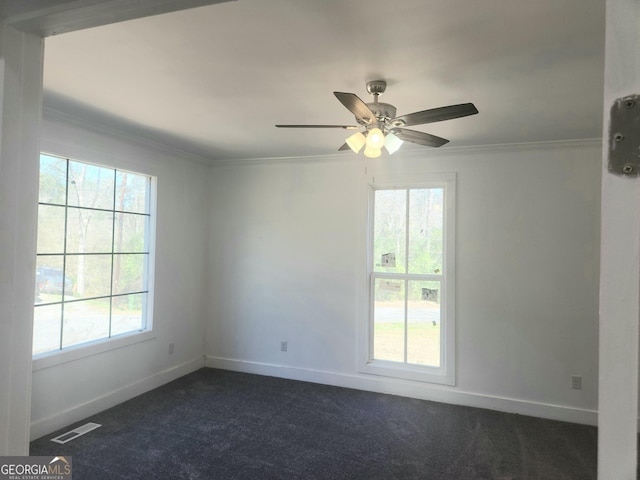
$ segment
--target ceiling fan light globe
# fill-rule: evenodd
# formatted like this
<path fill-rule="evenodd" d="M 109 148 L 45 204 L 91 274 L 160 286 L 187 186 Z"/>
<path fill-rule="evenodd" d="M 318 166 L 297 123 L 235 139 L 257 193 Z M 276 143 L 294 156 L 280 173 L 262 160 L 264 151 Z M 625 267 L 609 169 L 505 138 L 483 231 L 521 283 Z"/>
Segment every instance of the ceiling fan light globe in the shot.
<path fill-rule="evenodd" d="M 369 158 L 375 158 L 380 157 L 382 152 L 380 148 L 373 146 L 366 145 L 364 152 L 364 155 Z"/>
<path fill-rule="evenodd" d="M 385 137 L 382 131 L 378 128 L 372 128 L 368 133 L 366 139 L 366 143 L 367 147 L 375 148 L 379 150 L 384 145 L 385 141 Z"/>
<path fill-rule="evenodd" d="M 366 142 L 366 138 L 363 133 L 357 132 L 346 139 L 346 143 L 356 155 L 362 148 Z"/>
<path fill-rule="evenodd" d="M 391 155 L 397 151 L 404 142 L 397 136 L 392 133 L 388 133 L 385 138 L 384 146 L 387 151 Z"/>

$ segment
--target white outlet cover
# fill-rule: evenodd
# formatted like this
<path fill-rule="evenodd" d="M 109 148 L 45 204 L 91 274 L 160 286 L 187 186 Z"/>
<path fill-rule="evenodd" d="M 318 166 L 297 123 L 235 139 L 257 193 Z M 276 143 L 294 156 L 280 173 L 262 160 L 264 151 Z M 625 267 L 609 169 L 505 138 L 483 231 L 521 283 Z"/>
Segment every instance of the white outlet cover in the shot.
<path fill-rule="evenodd" d="M 575 375 L 571 377 L 571 388 L 574 389 L 578 390 L 582 389 L 582 380 L 581 376 L 575 376 Z"/>

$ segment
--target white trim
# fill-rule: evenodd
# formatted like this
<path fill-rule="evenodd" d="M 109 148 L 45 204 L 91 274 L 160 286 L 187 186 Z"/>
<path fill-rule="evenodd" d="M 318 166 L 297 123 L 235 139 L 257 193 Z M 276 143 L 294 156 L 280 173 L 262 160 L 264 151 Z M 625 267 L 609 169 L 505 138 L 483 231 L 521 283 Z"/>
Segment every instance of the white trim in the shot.
<path fill-rule="evenodd" d="M 602 144 L 602 138 L 590 138 L 586 139 L 578 139 L 547 141 L 481 145 L 453 147 L 433 149 L 429 149 L 420 151 L 412 151 L 413 154 L 419 154 L 424 157 L 451 156 L 463 156 L 497 153 L 512 153 L 528 151 L 553 150 L 592 148 L 599 148 Z"/>
<path fill-rule="evenodd" d="M 42 354 L 34 357 L 32 364 L 32 371 L 36 371 L 71 362 L 117 349 L 155 339 L 157 337 L 157 333 L 151 329 L 140 333 L 134 332 L 115 337 L 108 338 L 104 338 L 64 348 L 64 349 Z"/>
<path fill-rule="evenodd" d="M 177 155 L 182 159 L 204 165 L 215 167 L 299 163 L 303 159 L 305 163 L 316 162 L 336 162 L 361 161 L 362 157 L 349 152 L 341 153 L 332 153 L 324 155 L 308 155 L 289 157 L 261 157 L 241 159 L 218 159 L 180 149 L 172 146 L 163 140 L 161 136 L 142 132 L 131 133 L 122 128 L 110 125 L 95 119 L 88 120 L 79 116 L 70 114 L 45 105 L 43 109 L 43 119 L 50 121 L 65 124 L 112 137 L 125 142 L 159 150 L 171 155 Z M 410 158 L 418 157 L 427 158 L 446 156 L 461 156 L 476 155 L 484 153 L 507 153 L 542 150 L 573 149 L 600 147 L 602 143 L 602 138 L 589 138 L 557 141 L 528 142 L 505 144 L 495 144 L 471 146 L 464 146 L 427 149 L 419 148 L 397 152 L 395 156 Z"/>
<path fill-rule="evenodd" d="M 552 150 L 569 150 L 589 148 L 599 148 L 602 144 L 602 138 L 581 139 L 554 141 L 528 142 L 505 144 L 495 144 L 471 146 L 448 146 L 444 148 L 419 148 L 398 151 L 394 154 L 394 158 L 419 158 L 423 159 L 452 156 L 467 156 L 485 154 L 513 153 L 529 151 Z M 270 157 L 239 159 L 211 159 L 210 164 L 215 167 L 300 163 L 303 159 L 305 163 L 313 162 L 346 161 L 350 160 L 367 161 L 366 159 L 349 151 L 345 153 L 335 153 L 324 155 L 314 155 L 290 157 Z"/>
<path fill-rule="evenodd" d="M 127 143 L 157 150 L 172 156 L 177 156 L 182 160 L 190 161 L 202 165 L 210 166 L 213 160 L 208 157 L 176 148 L 163 141 L 141 131 L 129 132 L 117 127 L 109 125 L 96 119 L 87 119 L 83 117 L 72 115 L 50 107 L 44 106 L 43 111 L 43 120 L 64 124 L 113 138 Z"/>
<path fill-rule="evenodd" d="M 599 479 L 637 479 L 638 449 L 637 420 L 639 411 L 640 291 L 640 179 L 634 176 L 622 177 L 608 171 L 610 137 L 614 134 L 610 119 L 610 110 L 618 98 L 640 93 L 640 62 L 637 57 L 640 44 L 640 3 L 636 0 L 606 0 L 605 55 L 603 100 L 603 135 L 606 139 L 602 149 L 600 270 L 598 359 L 599 363 L 598 390 L 598 404 L 599 412 L 597 474 Z M 629 122 L 625 127 L 636 133 L 637 126 Z"/>
<path fill-rule="evenodd" d="M 371 173 L 367 181 L 366 195 L 368 199 L 366 214 L 362 214 L 367 220 L 366 235 L 363 240 L 366 245 L 366 262 L 364 270 L 369 293 L 364 304 L 359 307 L 359 322 L 366 322 L 366 327 L 360 330 L 360 335 L 364 335 L 358 342 L 358 370 L 362 373 L 386 376 L 446 385 L 455 385 L 456 360 L 455 347 L 455 290 L 456 282 L 455 278 L 456 268 L 455 264 L 456 192 L 456 172 L 388 173 L 384 172 L 377 177 Z M 376 189 L 395 188 L 444 188 L 444 235 L 445 257 L 441 279 L 443 287 L 441 321 L 443 343 L 441 345 L 441 367 L 427 367 L 371 360 L 370 355 L 372 348 L 372 305 L 371 300 L 373 293 L 372 249 L 371 240 L 373 236 L 371 216 L 373 203 L 373 193 Z"/>
<path fill-rule="evenodd" d="M 38 186 L 38 165 L 42 88 L 42 71 L 43 39 L 22 33 L 0 21 L 0 142 L 0 189 L 2 196 L 0 203 L 0 430 L 0 456 L 15 455 L 29 455 L 28 434 L 31 400 L 31 356 L 35 270 Z"/>
<path fill-rule="evenodd" d="M 227 167 L 267 165 L 298 164 L 304 161 L 304 164 L 315 163 L 341 162 L 345 163 L 362 161 L 363 159 L 355 155 L 351 151 L 346 153 L 334 153 L 323 155 L 310 155 L 287 157 L 275 157 L 253 158 L 243 159 L 213 160 L 211 164 L 214 167 Z"/>
<path fill-rule="evenodd" d="M 79 160 L 71 156 L 53 154 L 42 150 L 40 155 L 53 156 L 68 162 L 76 162 L 119 171 L 124 171 L 148 178 L 147 203 L 148 233 L 145 237 L 145 244 L 147 253 L 146 290 L 146 301 L 142 311 L 145 325 L 143 330 L 129 332 L 119 335 L 93 339 L 69 347 L 65 347 L 33 356 L 32 371 L 35 371 L 84 358 L 119 348 L 154 339 L 157 335 L 154 331 L 155 276 L 157 221 L 157 186 L 158 176 L 119 168 L 108 163 L 94 163 L 90 161 Z M 36 259 L 40 255 L 36 252 Z M 65 249 L 64 256 L 68 254 Z"/>
<path fill-rule="evenodd" d="M 205 367 L 297 380 L 379 393 L 389 394 L 456 405 L 487 409 L 501 412 L 525 415 L 553 420 L 590 425 L 597 425 L 597 411 L 491 395 L 482 394 L 454 389 L 450 387 L 378 376 L 332 372 L 256 362 L 213 356 L 205 356 Z"/>
<path fill-rule="evenodd" d="M 39 438 L 66 426 L 124 402 L 134 397 L 147 392 L 204 367 L 203 357 L 199 356 L 191 360 L 164 370 L 139 380 L 133 383 L 78 405 L 73 406 L 65 410 L 31 423 L 31 440 Z"/>

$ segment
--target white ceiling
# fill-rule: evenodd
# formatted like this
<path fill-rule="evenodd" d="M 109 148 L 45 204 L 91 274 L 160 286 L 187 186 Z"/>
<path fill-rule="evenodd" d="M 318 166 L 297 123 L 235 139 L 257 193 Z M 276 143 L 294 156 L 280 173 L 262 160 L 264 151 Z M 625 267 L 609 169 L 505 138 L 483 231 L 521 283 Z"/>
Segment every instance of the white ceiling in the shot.
<path fill-rule="evenodd" d="M 471 101 L 480 110 L 478 115 L 413 128 L 452 140 L 441 149 L 462 146 L 594 138 L 602 136 L 604 4 L 601 0 L 305 0 L 240 0 L 47 37 L 45 45 L 45 108 L 90 118 L 111 127 L 155 139 L 213 160 L 328 155 L 335 153 L 349 133 L 344 130 L 286 130 L 273 127 L 278 123 L 353 124 L 353 116 L 334 98 L 332 91 L 353 92 L 366 102 L 372 101 L 364 86 L 367 80 L 384 79 L 390 84 L 380 100 L 395 105 L 399 114 Z M 429 148 L 404 144 L 403 149 Z"/>

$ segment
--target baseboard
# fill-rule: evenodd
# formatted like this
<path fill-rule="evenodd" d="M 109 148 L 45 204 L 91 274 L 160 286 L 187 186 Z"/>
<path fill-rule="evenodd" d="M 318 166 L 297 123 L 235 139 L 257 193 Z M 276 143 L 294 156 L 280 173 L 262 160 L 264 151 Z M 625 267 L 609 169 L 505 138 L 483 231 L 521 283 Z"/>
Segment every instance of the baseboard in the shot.
<path fill-rule="evenodd" d="M 365 374 L 347 374 L 314 370 L 211 356 L 205 356 L 206 367 L 298 380 L 401 396 L 458 405 L 487 409 L 548 419 L 588 425 L 597 425 L 597 411 L 542 403 L 463 391 L 452 388 Z"/>
<path fill-rule="evenodd" d="M 204 366 L 204 361 L 202 357 L 198 357 L 191 360 L 156 373 L 147 377 L 84 403 L 75 406 L 51 416 L 31 423 L 30 432 L 30 439 L 34 440 L 58 430 L 73 423 L 112 407 L 197 370 Z"/>

